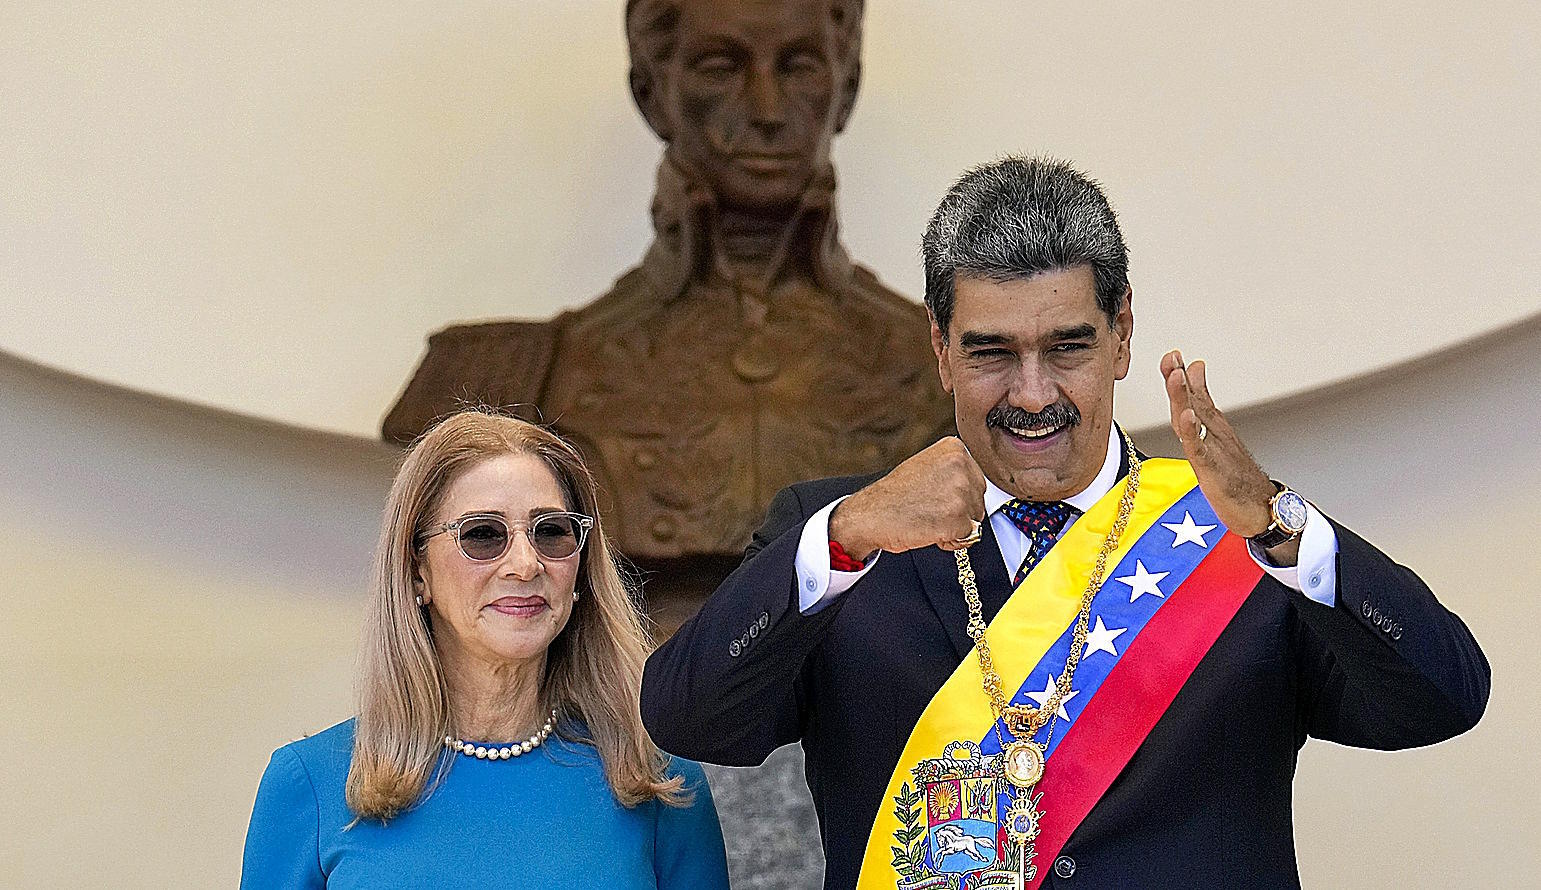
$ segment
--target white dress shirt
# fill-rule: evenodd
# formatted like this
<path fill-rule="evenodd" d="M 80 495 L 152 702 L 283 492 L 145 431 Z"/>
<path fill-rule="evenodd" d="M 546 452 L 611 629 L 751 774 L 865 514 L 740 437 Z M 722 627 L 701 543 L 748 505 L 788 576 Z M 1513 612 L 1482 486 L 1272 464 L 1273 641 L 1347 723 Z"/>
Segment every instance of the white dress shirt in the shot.
<path fill-rule="evenodd" d="M 1301 536 L 1297 566 L 1273 566 L 1252 542 L 1248 543 L 1249 554 L 1266 573 L 1314 601 L 1331 608 L 1336 602 L 1336 558 L 1338 547 L 1335 530 L 1313 505 L 1307 503 L 1308 522 Z M 810 614 L 828 605 L 862 578 L 882 556 L 874 555 L 859 572 L 833 571 L 829 557 L 829 519 L 835 508 L 844 500 L 843 496 L 812 515 L 805 523 L 795 560 L 801 613 Z M 1013 576 L 1027 554 L 1028 539 L 1000 508 L 1014 497 L 987 480 L 985 506 L 1008 578 Z M 1086 489 L 1064 500 L 1075 512 L 1072 522 L 1067 522 L 1061 536 L 1078 517 L 1109 492 L 1116 485 L 1124 447 L 1116 426 L 1112 426 L 1102 469 Z"/>

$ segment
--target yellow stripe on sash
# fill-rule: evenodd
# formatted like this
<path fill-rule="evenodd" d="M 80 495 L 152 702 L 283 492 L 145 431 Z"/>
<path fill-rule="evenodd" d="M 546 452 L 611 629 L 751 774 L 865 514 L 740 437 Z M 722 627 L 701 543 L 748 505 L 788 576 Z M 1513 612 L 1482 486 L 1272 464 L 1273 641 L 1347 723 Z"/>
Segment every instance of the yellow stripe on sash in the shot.
<path fill-rule="evenodd" d="M 1008 700 L 1076 618 L 1097 556 L 1113 524 L 1126 484 L 1123 480 L 1075 522 L 1017 588 L 986 629 L 993 659 Z M 941 757 L 946 746 L 959 740 L 979 741 L 995 721 L 975 650 L 970 652 L 928 704 L 911 735 L 893 773 L 868 840 L 857 890 L 894 890 L 900 879 L 892 864 L 895 831 L 902 827 L 894 803 L 919 761 Z M 1126 531 L 1105 565 L 1109 574 L 1154 523 L 1198 483 L 1187 461 L 1156 458 L 1142 462 L 1140 485 Z M 994 552 L 975 558 L 999 558 Z"/>

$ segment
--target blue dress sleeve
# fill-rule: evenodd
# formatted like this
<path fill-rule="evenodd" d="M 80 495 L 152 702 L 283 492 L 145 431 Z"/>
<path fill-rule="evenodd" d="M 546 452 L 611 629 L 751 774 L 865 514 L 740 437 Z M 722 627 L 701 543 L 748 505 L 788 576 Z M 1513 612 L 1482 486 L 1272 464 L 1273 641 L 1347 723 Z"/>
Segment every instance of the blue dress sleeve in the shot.
<path fill-rule="evenodd" d="M 684 776 L 686 789 L 694 794 L 691 804 L 683 808 L 657 804 L 659 813 L 655 849 L 655 872 L 658 890 L 728 890 L 729 884 L 725 847 L 718 818 L 704 772 L 696 762 L 672 758 L 669 773 Z"/>
<path fill-rule="evenodd" d="M 325 888 L 326 881 L 320 866 L 319 845 L 319 806 L 309 773 L 299 755 L 287 747 L 276 750 L 261 780 L 246 839 L 240 886 L 243 890 L 262 888 Z"/>

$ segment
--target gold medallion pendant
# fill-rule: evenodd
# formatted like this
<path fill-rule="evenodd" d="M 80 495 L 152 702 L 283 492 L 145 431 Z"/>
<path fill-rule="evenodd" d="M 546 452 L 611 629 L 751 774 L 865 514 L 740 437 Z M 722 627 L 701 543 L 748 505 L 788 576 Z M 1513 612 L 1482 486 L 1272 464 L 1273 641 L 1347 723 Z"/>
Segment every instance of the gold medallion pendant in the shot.
<path fill-rule="evenodd" d="M 1006 779 L 1013 785 L 1019 788 L 1031 788 L 1039 782 L 1043 776 L 1045 768 L 1045 757 L 1043 747 L 1031 741 L 1017 740 L 1008 745 L 1003 752 L 1003 772 Z"/>

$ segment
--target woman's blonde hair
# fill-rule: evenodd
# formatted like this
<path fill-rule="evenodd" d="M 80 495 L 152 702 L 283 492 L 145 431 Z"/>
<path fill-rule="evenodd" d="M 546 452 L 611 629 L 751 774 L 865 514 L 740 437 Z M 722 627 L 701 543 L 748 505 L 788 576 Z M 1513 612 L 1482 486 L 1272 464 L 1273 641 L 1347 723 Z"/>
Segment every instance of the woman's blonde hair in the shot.
<path fill-rule="evenodd" d="M 596 483 L 576 449 L 557 435 L 536 425 L 479 408 L 451 415 L 425 434 L 407 453 L 390 491 L 374 566 L 374 580 L 363 633 L 358 715 L 352 761 L 346 785 L 346 802 L 357 818 L 389 819 L 421 801 L 440 766 L 450 763 L 441 740 L 453 734 L 446 682 L 424 609 L 416 605 L 414 584 L 420 553 L 418 543 L 430 530 L 448 485 L 467 469 L 485 459 L 505 454 L 534 454 L 550 468 L 569 501 L 568 508 L 595 518 L 581 561 L 576 588 L 582 593 L 564 629 L 549 647 L 541 691 L 543 711 L 558 710 L 558 733 L 595 746 L 614 796 L 626 807 L 654 798 L 675 806 L 686 802 L 679 777 L 666 777 L 667 759 L 647 736 L 639 712 L 639 689 L 649 641 L 632 593 L 618 567 L 598 515 Z"/>

